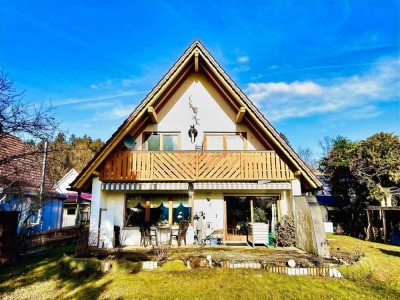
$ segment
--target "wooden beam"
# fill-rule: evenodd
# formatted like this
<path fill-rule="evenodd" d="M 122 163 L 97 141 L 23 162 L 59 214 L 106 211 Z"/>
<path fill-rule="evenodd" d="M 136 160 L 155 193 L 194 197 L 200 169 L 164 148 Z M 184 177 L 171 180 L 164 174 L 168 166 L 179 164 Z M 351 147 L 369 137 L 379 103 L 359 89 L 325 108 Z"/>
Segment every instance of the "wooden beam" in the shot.
<path fill-rule="evenodd" d="M 197 49 L 194 54 L 194 58 L 195 64 L 194 63 L 195 68 L 195 72 L 198 72 L 199 70 L 199 53 Z"/>
<path fill-rule="evenodd" d="M 95 176 L 99 176 L 100 174 L 101 173 L 97 171 L 94 171 L 91 173 Z"/>
<path fill-rule="evenodd" d="M 368 206 L 367 209 L 370 210 L 383 210 L 387 211 L 388 210 L 393 211 L 400 210 L 400 206 L 385 207 L 377 206 Z"/>
<path fill-rule="evenodd" d="M 240 107 L 240 108 L 236 116 L 236 122 L 237 124 L 241 123 L 244 117 L 246 112 L 246 108 L 244 107 Z"/>
<path fill-rule="evenodd" d="M 158 123 L 157 115 L 155 111 L 154 107 L 148 107 L 148 114 L 153 123 Z"/>
<path fill-rule="evenodd" d="M 296 171 L 293 173 L 295 177 L 296 176 L 300 176 L 302 173 L 303 172 L 299 170 L 297 171 Z"/>

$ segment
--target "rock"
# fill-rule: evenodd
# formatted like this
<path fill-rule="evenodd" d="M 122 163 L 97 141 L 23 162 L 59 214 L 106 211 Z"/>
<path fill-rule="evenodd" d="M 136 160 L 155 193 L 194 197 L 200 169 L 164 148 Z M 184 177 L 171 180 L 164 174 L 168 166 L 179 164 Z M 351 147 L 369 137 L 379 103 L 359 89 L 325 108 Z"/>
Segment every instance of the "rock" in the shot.
<path fill-rule="evenodd" d="M 287 263 L 288 266 L 292 268 L 294 268 L 296 266 L 296 262 L 292 259 L 290 259 Z"/>

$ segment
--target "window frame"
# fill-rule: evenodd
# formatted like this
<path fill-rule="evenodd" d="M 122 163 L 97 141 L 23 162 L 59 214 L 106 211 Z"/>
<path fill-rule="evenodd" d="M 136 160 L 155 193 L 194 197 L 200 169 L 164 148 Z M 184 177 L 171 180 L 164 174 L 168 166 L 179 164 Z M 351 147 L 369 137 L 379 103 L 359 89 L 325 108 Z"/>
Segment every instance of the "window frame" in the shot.
<path fill-rule="evenodd" d="M 160 150 L 157 151 L 177 151 L 181 150 L 181 132 L 176 132 L 170 131 L 166 132 L 158 131 L 144 131 L 142 134 L 142 150 L 145 151 L 153 151 L 151 150 L 147 150 L 146 147 L 146 136 L 149 135 L 160 135 Z M 177 149 L 175 150 L 164 150 L 164 136 L 176 136 L 177 138 Z"/>
<path fill-rule="evenodd" d="M 247 134 L 247 132 L 214 132 L 208 131 L 210 132 L 204 132 L 203 143 L 203 149 L 207 151 L 207 137 L 210 136 L 222 136 L 223 140 L 223 149 L 219 150 L 208 150 L 211 151 L 247 151 L 248 147 Z M 228 136 L 242 136 L 243 138 L 243 150 L 233 150 L 227 149 L 228 147 Z"/>
<path fill-rule="evenodd" d="M 172 225 L 176 222 L 173 215 L 174 209 L 173 205 L 174 201 L 174 197 L 179 197 L 186 196 L 185 194 L 166 194 L 162 195 L 154 194 L 137 194 L 137 196 L 143 197 L 146 203 L 144 208 L 145 210 L 145 219 L 146 215 L 150 216 L 151 210 L 151 196 L 165 197 L 165 200 L 162 205 L 168 209 L 168 225 Z M 126 193 L 125 196 L 124 206 L 123 223 L 123 228 L 133 228 L 138 226 L 129 225 L 126 223 L 127 211 L 127 204 L 130 196 L 135 195 L 131 193 Z M 187 195 L 190 205 L 190 209 L 189 216 L 190 222 L 192 222 L 193 214 L 193 202 L 191 202 L 190 197 Z M 143 222 L 146 222 L 144 218 Z"/>

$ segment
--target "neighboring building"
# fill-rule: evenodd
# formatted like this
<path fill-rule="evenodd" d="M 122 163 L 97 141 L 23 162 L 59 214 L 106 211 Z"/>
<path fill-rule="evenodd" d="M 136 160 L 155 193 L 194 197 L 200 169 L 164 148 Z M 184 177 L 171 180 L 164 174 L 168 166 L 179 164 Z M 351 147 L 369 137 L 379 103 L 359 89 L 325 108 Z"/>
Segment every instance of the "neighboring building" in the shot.
<path fill-rule="evenodd" d="M 5 133 L 1 133 L 0 140 L 0 210 L 13 211 L 19 211 L 19 223 L 28 217 L 28 230 L 34 232 L 60 228 L 62 223 L 62 209 L 65 196 L 57 193 L 52 188 L 48 181 L 45 182 L 43 191 L 45 200 L 43 204 L 38 206 L 38 199 L 40 195 L 40 187 L 42 182 L 41 169 L 41 164 L 36 159 L 35 155 L 31 154 L 26 145 L 18 138 Z"/>
<path fill-rule="evenodd" d="M 331 194 L 329 185 L 326 180 L 325 176 L 318 172 L 319 173 L 314 173 L 318 179 L 322 182 L 323 185 L 321 190 L 317 192 L 316 198 L 320 207 L 326 233 L 333 233 L 335 228 L 338 224 L 338 220 L 340 219 L 342 210 L 337 206 L 335 201 Z"/>
<path fill-rule="evenodd" d="M 79 172 L 74 169 L 71 169 L 56 183 L 54 188 L 57 192 L 66 196 L 66 200 L 64 201 L 63 214 L 63 218 L 62 227 L 74 226 L 77 224 L 84 222 L 84 223 L 89 221 L 90 210 L 90 206 L 91 194 L 85 193 L 81 193 L 80 198 L 78 198 L 78 193 L 68 190 L 70 189 L 70 185 L 75 179 L 78 176 Z"/>
<path fill-rule="evenodd" d="M 296 205 L 306 199 L 300 195 L 313 193 L 321 188 L 322 184 L 255 106 L 223 70 L 200 41 L 195 40 L 167 73 L 111 137 L 104 146 L 71 184 L 74 190 L 92 193 L 90 224 L 90 244 L 111 247 L 114 226 L 120 226 L 126 235 L 126 244 L 139 245 L 140 239 L 139 226 L 145 223 L 153 224 L 162 222 L 173 224 L 184 218 L 193 224 L 197 216 L 203 216 L 207 228 L 221 231 L 225 243 L 245 240 L 247 222 L 267 222 L 272 232 L 284 214 L 295 215 L 296 220 L 306 209 Z M 320 211 L 317 217 L 322 227 Z"/>

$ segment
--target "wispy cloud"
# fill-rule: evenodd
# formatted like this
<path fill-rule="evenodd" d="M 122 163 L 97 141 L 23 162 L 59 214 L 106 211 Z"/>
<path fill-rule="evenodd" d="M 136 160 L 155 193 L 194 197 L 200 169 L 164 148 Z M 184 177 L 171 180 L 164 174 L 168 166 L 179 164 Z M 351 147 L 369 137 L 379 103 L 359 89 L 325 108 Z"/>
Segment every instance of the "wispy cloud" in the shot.
<path fill-rule="evenodd" d="M 89 86 L 93 89 L 104 88 L 108 88 L 112 86 L 112 80 L 107 80 L 107 81 L 96 84 L 92 84 Z"/>
<path fill-rule="evenodd" d="M 96 101 L 109 99 L 121 97 L 125 96 L 129 96 L 148 93 L 147 92 L 149 91 L 140 91 L 130 90 L 132 91 L 128 91 L 118 92 L 114 94 L 96 96 L 84 98 L 75 98 L 63 99 L 57 100 L 53 102 L 55 106 L 59 106 L 75 104 L 80 103 Z"/>
<path fill-rule="evenodd" d="M 249 60 L 249 57 L 246 55 L 241 55 L 237 57 L 237 60 L 238 66 L 233 69 L 234 72 L 246 72 L 250 70 L 250 68 L 248 64 Z"/>
<path fill-rule="evenodd" d="M 324 83 L 318 83 L 313 81 L 293 82 L 289 83 L 285 82 L 265 82 L 249 83 L 245 90 L 248 96 L 260 106 L 270 120 L 277 121 L 289 118 L 296 118 L 325 113 L 340 113 L 352 119 L 371 118 L 380 115 L 379 104 L 383 102 L 400 101 L 400 58 L 393 58 L 379 61 L 368 70 L 361 74 L 348 77 L 334 78 L 324 81 Z"/>
<path fill-rule="evenodd" d="M 245 56 L 239 56 L 237 59 L 238 62 L 241 63 L 247 63 L 249 61 L 249 57 L 244 55 Z"/>
<path fill-rule="evenodd" d="M 95 118 L 94 116 L 93 121 L 98 121 L 103 120 L 101 121 L 108 120 L 120 120 L 124 119 L 135 109 L 135 105 L 129 105 L 121 103 L 115 105 L 112 109 L 108 109 L 107 111 L 103 111 L 96 113 Z"/>

